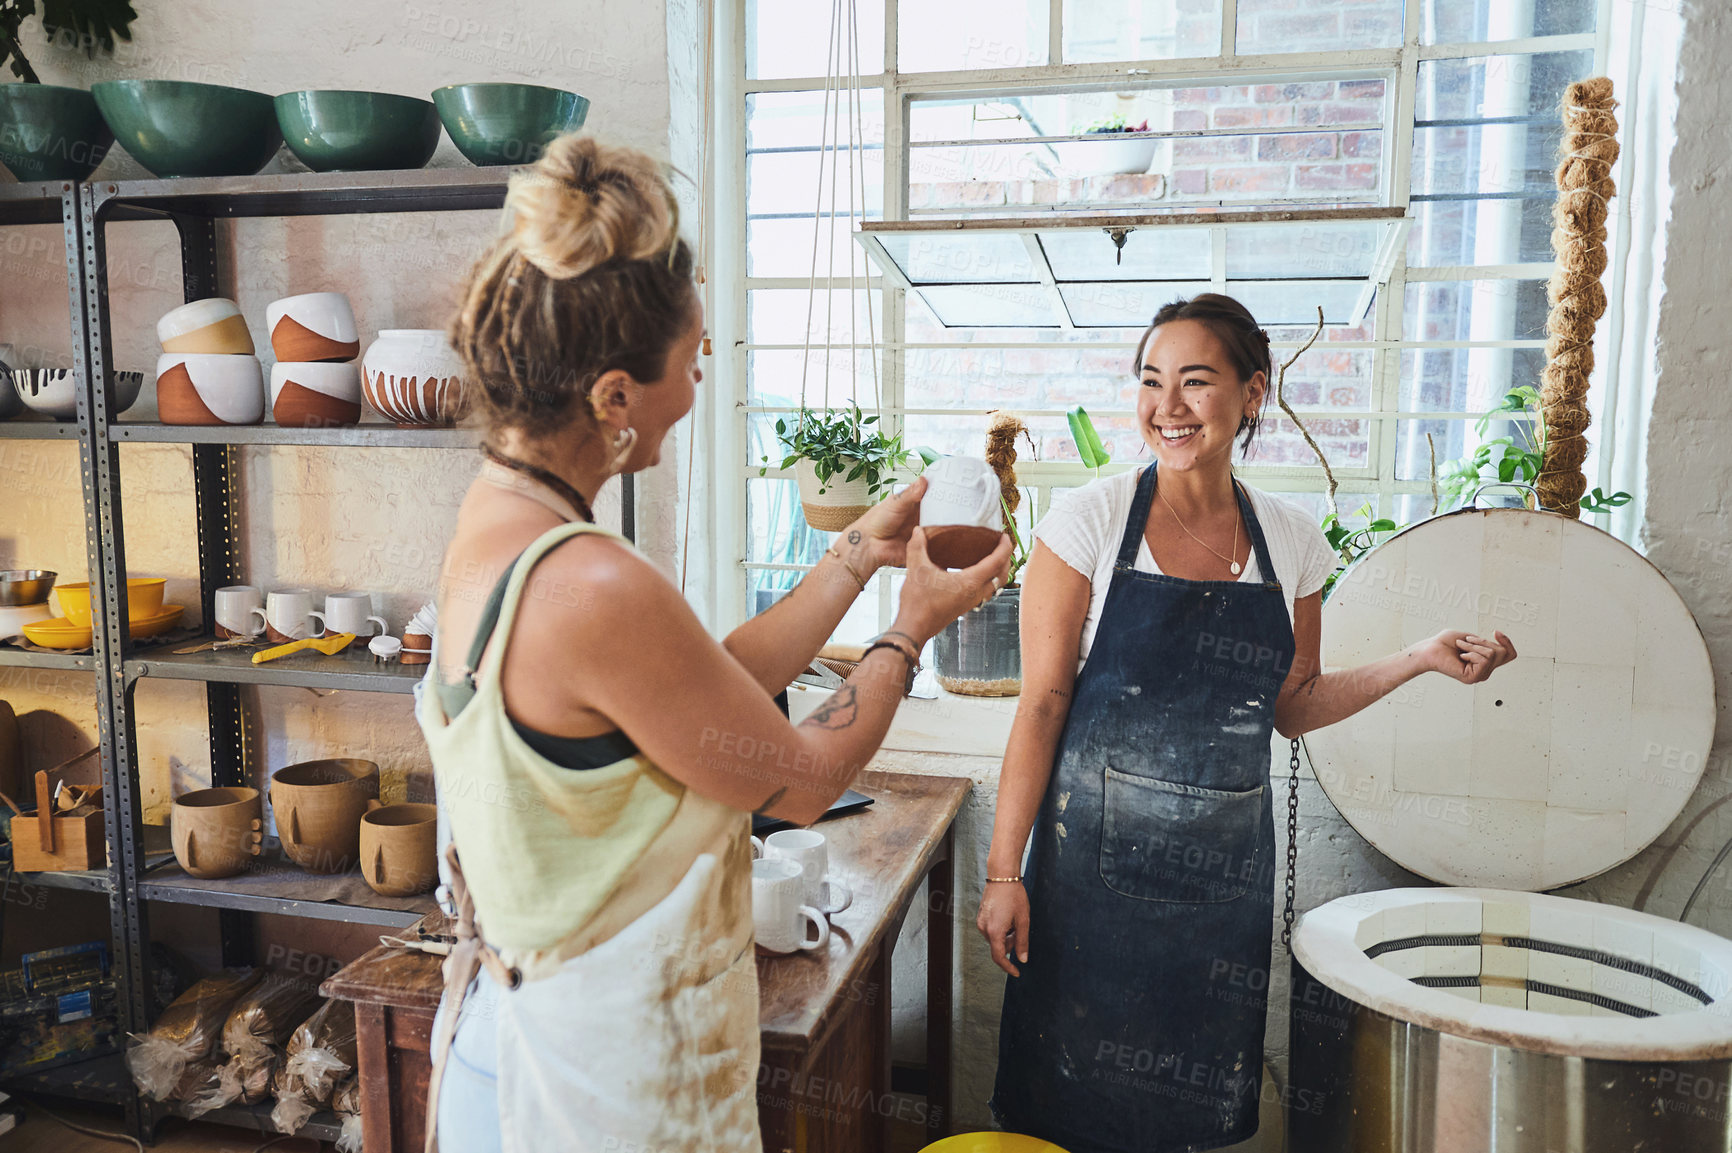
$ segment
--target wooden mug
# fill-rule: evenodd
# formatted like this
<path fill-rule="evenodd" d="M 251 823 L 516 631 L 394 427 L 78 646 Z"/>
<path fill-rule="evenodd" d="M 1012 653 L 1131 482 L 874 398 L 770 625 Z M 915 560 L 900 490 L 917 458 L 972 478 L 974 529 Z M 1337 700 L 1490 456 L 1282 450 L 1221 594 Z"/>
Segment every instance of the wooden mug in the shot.
<path fill-rule="evenodd" d="M 360 823 L 371 801 L 376 802 L 379 790 L 379 765 L 363 759 L 337 758 L 311 761 L 285 767 L 272 774 L 270 798 L 278 835 L 286 855 L 296 864 L 313 873 L 330 874 L 348 871 L 359 858 Z"/>
<path fill-rule="evenodd" d="M 360 822 L 360 856 L 363 877 L 374 891 L 386 897 L 405 897 L 428 891 L 437 883 L 436 830 L 437 807 L 433 804 L 415 803 L 380 805 L 374 802 Z"/>
<path fill-rule="evenodd" d="M 171 836 L 175 859 L 189 875 L 202 879 L 219 879 L 243 872 L 259 853 L 262 839 L 262 804 L 259 790 L 249 787 L 219 787 L 193 791 L 174 799 L 171 812 Z"/>

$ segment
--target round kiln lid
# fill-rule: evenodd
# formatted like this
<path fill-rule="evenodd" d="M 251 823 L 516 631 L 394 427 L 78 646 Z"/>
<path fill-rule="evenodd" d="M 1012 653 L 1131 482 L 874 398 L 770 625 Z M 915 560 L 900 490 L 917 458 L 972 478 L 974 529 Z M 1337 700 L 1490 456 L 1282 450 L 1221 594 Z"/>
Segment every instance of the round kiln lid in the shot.
<path fill-rule="evenodd" d="M 1403 531 L 1363 556 L 1341 576 L 1322 608 L 1324 669 L 1357 667 L 1448 628 L 1509 635 L 1520 656 L 1480 686 L 1465 686 L 1437 674 L 1419 677 L 1350 719 L 1306 736 L 1307 752 L 1325 792 L 1352 827 L 1397 863 L 1426 878 L 1450 885 L 1538 891 L 1579 881 L 1625 862 L 1652 842 L 1682 810 L 1702 774 L 1716 721 L 1712 675 L 1704 640 L 1674 588 L 1646 559 L 1609 534 L 1565 516 L 1517 509 L 1474 509 L 1437 517 Z"/>

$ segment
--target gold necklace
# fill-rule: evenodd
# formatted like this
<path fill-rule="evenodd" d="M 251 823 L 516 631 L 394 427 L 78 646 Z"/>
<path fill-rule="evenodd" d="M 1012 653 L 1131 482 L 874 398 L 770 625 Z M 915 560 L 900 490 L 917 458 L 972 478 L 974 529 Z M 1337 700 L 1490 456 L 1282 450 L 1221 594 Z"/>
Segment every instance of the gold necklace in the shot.
<path fill-rule="evenodd" d="M 1167 508 L 1175 521 L 1186 535 L 1222 560 L 1227 563 L 1231 573 L 1236 576 L 1242 572 L 1242 566 L 1236 559 L 1237 545 L 1239 529 L 1239 516 L 1235 507 L 1234 534 L 1232 547 L 1233 555 L 1222 555 L 1206 542 L 1192 533 L 1180 518 L 1171 504 L 1160 490 L 1157 481 L 1156 494 Z"/>

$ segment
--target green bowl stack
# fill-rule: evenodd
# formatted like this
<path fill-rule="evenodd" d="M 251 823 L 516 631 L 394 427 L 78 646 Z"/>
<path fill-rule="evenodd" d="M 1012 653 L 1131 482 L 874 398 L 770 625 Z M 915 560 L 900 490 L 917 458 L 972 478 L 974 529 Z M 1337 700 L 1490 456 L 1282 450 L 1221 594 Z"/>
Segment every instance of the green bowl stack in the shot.
<path fill-rule="evenodd" d="M 360 91 L 308 90 L 286 93 L 275 98 L 276 117 L 290 151 L 313 171 L 363 171 L 423 168 L 435 150 L 440 136 L 440 119 L 434 104 L 427 100 L 392 94 Z"/>
<path fill-rule="evenodd" d="M 114 139 L 91 93 L 80 89 L 29 83 L 0 84 L 0 162 L 21 182 L 86 179 L 100 163 Z"/>
<path fill-rule="evenodd" d="M 584 126 L 590 100 L 573 92 L 527 84 L 503 83 L 478 83 L 447 86 L 431 93 L 446 130 L 461 153 L 477 166 L 530 164 L 537 160 L 554 138 Z"/>
<path fill-rule="evenodd" d="M 91 93 L 119 144 L 136 160 L 157 177 L 220 176 L 252 175 L 264 167 L 282 142 L 273 97 L 252 91 L 202 83 L 161 80 L 123 80 L 95 83 Z"/>

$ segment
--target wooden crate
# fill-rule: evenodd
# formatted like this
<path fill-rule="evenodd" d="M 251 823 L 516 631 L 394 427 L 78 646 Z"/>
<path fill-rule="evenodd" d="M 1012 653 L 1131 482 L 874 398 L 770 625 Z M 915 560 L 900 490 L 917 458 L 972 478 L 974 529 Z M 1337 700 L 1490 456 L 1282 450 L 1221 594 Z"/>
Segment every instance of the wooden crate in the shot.
<path fill-rule="evenodd" d="M 34 815 L 15 818 L 12 823 L 14 869 L 23 872 L 84 870 L 106 868 L 107 852 L 102 808 L 99 804 L 82 806 L 71 814 L 58 814 L 53 817 L 53 847 L 45 850 L 39 822 Z"/>

